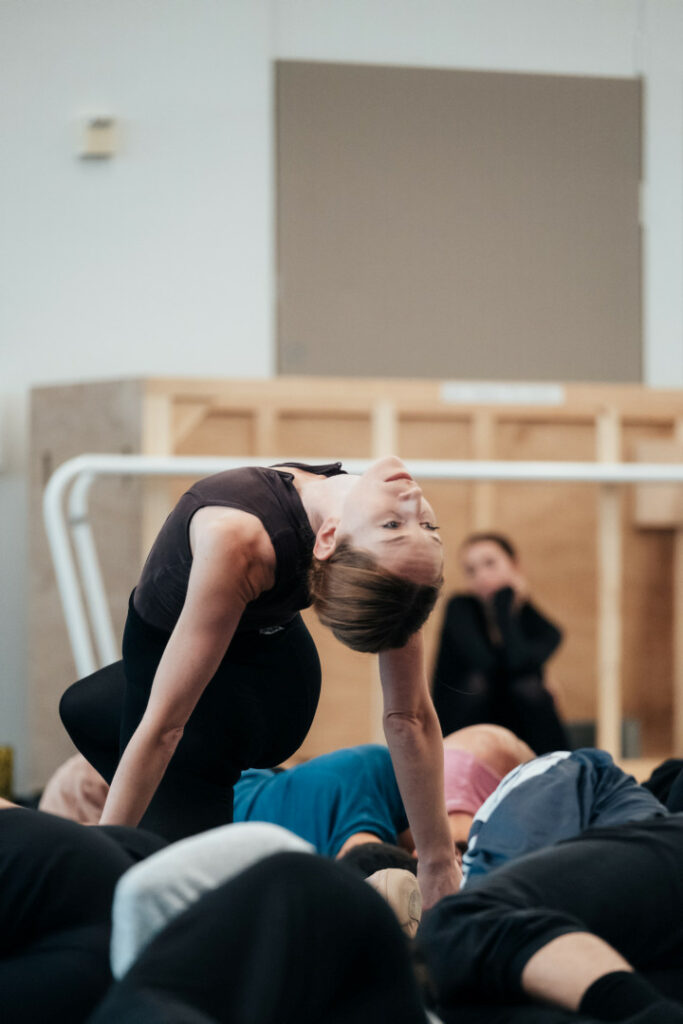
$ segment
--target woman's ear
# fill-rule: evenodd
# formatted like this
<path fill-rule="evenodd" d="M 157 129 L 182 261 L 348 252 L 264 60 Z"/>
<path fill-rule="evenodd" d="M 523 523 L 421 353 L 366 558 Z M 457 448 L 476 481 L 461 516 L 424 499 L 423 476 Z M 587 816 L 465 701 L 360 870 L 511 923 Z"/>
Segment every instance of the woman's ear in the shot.
<path fill-rule="evenodd" d="M 313 555 L 320 561 L 328 559 L 335 550 L 337 542 L 337 532 L 339 524 L 339 518 L 331 516 L 324 520 L 317 533 L 313 550 Z"/>

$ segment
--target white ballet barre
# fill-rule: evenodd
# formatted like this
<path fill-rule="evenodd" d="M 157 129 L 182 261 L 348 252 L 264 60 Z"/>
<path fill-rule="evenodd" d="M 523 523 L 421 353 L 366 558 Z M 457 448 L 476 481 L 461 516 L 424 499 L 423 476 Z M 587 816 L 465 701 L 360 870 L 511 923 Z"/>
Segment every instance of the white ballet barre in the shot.
<path fill-rule="evenodd" d="M 283 457 L 218 457 L 85 454 L 62 463 L 46 484 L 43 500 L 43 516 L 69 638 L 78 675 L 82 677 L 116 660 L 120 656 L 89 518 L 88 498 L 92 483 L 99 476 L 144 476 L 148 477 L 201 476 L 249 465 L 265 466 L 284 461 Z M 683 464 L 648 463 L 519 461 L 406 460 L 407 467 L 418 480 L 568 482 L 616 485 L 646 483 L 683 483 Z M 612 638 L 611 650 L 601 652 L 601 664 L 615 664 L 599 676 L 599 699 L 604 698 L 604 691 L 611 688 L 611 722 L 604 726 L 603 745 L 613 750 L 620 727 L 616 717 L 619 701 L 618 638 Z M 617 600 L 615 580 L 599 579 L 603 602 Z M 362 473 L 375 459 L 342 459 L 346 471 Z M 328 457 L 306 457 L 286 460 L 314 463 L 337 461 Z M 610 685 L 602 676 L 606 674 L 614 679 Z"/>

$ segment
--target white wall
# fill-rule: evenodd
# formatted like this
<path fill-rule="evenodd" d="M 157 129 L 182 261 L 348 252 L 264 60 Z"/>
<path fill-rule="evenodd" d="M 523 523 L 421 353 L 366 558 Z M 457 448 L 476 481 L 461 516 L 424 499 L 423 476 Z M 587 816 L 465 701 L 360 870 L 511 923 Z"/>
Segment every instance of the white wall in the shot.
<path fill-rule="evenodd" d="M 0 574 L 0 743 L 12 742 L 18 750 L 18 782 L 25 780 L 24 731 L 26 504 L 24 488 L 25 399 L 28 387 L 40 383 L 138 375 L 265 376 L 273 372 L 272 317 L 272 74 L 268 2 L 257 0 L 0 0 L 0 412 L 5 409 L 12 431 L 4 430 L 5 470 L 0 476 L 3 570 Z M 81 118 L 104 113 L 121 119 L 121 154 L 109 161 L 83 161 L 76 156 Z"/>
<path fill-rule="evenodd" d="M 273 59 L 296 59 L 419 65 L 490 70 L 645 77 L 645 105 L 644 374 L 651 385 L 683 385 L 683 1 L 675 0 L 342 0 L 0 0 L 0 420 L 5 472 L 0 472 L 3 571 L 0 575 L 0 740 L 19 747 L 19 781 L 23 778 L 25 627 L 24 444 L 25 395 L 34 383 L 151 374 L 263 376 L 274 372 Z M 109 162 L 85 162 L 76 157 L 79 123 L 92 114 L 109 114 L 122 120 L 121 153 Z"/>

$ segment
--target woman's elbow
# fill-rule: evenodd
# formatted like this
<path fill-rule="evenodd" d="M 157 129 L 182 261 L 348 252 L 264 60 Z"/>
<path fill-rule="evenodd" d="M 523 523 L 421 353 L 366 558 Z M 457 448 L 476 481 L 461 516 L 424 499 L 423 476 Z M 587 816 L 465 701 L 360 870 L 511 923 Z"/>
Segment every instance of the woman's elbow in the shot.
<path fill-rule="evenodd" d="M 172 756 L 181 740 L 184 732 L 184 726 L 165 723 L 150 727 L 147 733 L 147 742 L 150 746 L 163 753 L 168 757 Z"/>
<path fill-rule="evenodd" d="M 423 735 L 428 727 L 430 717 L 427 713 L 427 709 L 418 709 L 409 711 L 393 711 L 385 712 L 383 718 L 384 736 L 408 742 Z"/>

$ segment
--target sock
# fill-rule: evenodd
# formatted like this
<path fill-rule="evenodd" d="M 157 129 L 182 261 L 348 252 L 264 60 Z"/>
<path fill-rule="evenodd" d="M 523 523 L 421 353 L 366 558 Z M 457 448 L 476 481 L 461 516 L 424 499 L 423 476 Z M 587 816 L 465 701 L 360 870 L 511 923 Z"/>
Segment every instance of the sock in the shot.
<path fill-rule="evenodd" d="M 633 1018 L 636 1022 L 640 1013 L 657 1004 L 661 1006 L 676 1008 L 676 1004 L 669 1004 L 662 994 L 637 973 L 625 971 L 615 971 L 600 977 L 587 989 L 580 1003 L 579 1012 L 602 1021 L 625 1022 Z M 644 1022 L 648 1020 L 647 1014 L 643 1019 Z"/>

